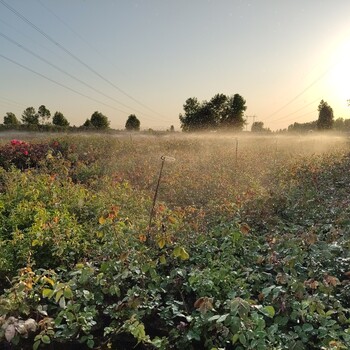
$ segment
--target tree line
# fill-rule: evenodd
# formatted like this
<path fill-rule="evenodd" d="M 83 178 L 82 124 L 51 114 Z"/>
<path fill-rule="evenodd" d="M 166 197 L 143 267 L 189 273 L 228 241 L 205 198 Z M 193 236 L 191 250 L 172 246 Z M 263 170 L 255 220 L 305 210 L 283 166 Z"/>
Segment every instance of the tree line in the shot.
<path fill-rule="evenodd" d="M 288 131 L 295 132 L 307 132 L 317 130 L 322 131 L 329 130 L 350 131 L 350 120 L 345 120 L 342 118 L 335 119 L 332 107 L 325 101 L 322 99 L 318 107 L 318 119 L 310 122 L 304 123 L 298 123 L 296 122 L 288 126 Z"/>
<path fill-rule="evenodd" d="M 183 105 L 184 112 L 179 115 L 182 131 L 188 132 L 218 130 L 241 131 L 247 123 L 244 114 L 247 108 L 246 101 L 241 95 L 237 94 L 230 96 L 221 93 L 217 93 L 208 101 L 205 100 L 201 102 L 195 97 L 188 98 Z M 51 119 L 51 112 L 47 109 L 45 105 L 41 105 L 36 112 L 35 107 L 29 107 L 24 110 L 20 121 L 13 112 L 7 112 L 2 123 L 7 126 L 42 126 L 49 130 L 51 126 L 62 128 L 69 128 L 70 124 L 66 117 L 60 112 L 56 111 Z M 318 119 L 314 121 L 305 123 L 295 123 L 288 126 L 287 130 L 281 130 L 279 131 L 300 132 L 307 132 L 311 130 L 329 130 L 333 129 L 343 131 L 350 131 L 350 120 L 341 118 L 335 120 L 333 110 L 329 104 L 322 99 L 318 107 Z M 78 128 L 105 130 L 110 128 L 110 122 L 107 117 L 100 112 L 96 111 Z M 134 114 L 130 114 L 127 119 L 125 125 L 126 131 L 139 131 L 141 126 L 140 120 Z M 264 122 L 259 121 L 252 123 L 251 132 L 271 132 L 271 130 L 264 127 Z M 169 130 L 174 132 L 174 126 L 172 125 Z"/>
<path fill-rule="evenodd" d="M 63 128 L 69 128 L 70 124 L 66 117 L 61 112 L 57 111 L 52 116 L 50 111 L 45 105 L 41 105 L 36 112 L 35 107 L 29 107 L 24 110 L 19 121 L 15 114 L 11 112 L 7 112 L 3 119 L 3 125 L 10 126 L 33 126 L 35 127 L 44 126 L 48 127 L 53 126 Z M 103 114 L 101 112 L 95 111 L 79 128 L 105 130 L 110 128 L 110 120 Z M 139 119 L 132 113 L 127 119 L 125 126 L 125 129 L 129 131 L 139 131 L 141 123 Z"/>

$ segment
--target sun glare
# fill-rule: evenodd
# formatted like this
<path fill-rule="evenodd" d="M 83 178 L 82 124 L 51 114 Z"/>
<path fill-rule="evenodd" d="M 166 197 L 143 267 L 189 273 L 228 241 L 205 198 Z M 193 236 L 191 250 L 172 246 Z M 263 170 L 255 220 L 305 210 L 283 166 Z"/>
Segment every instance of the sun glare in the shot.
<path fill-rule="evenodd" d="M 344 99 L 344 103 L 346 103 L 346 100 L 350 98 L 350 40 L 348 37 L 339 47 L 335 52 L 330 73 L 330 80 L 329 78 L 331 92 L 334 98 L 338 100 Z"/>

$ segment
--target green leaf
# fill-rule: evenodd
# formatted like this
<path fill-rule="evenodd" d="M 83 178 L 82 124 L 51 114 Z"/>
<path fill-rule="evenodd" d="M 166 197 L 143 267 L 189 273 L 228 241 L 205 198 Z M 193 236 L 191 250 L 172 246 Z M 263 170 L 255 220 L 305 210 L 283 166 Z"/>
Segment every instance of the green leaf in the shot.
<path fill-rule="evenodd" d="M 58 290 L 55 296 L 55 301 L 58 302 L 59 302 L 59 301 L 63 294 L 63 290 L 61 289 L 62 290 Z"/>
<path fill-rule="evenodd" d="M 59 306 L 63 309 L 67 308 L 66 307 L 66 302 L 64 297 L 63 298 L 63 295 L 59 301 Z"/>
<path fill-rule="evenodd" d="M 231 342 L 233 346 L 237 341 L 239 338 L 239 333 L 237 333 L 233 335 L 231 339 Z"/>
<path fill-rule="evenodd" d="M 41 343 L 41 341 L 39 340 L 37 341 L 35 341 L 33 345 L 33 350 L 37 350 L 39 347 Z"/>
<path fill-rule="evenodd" d="M 164 254 L 160 256 L 159 261 L 161 265 L 162 263 L 162 265 L 166 264 L 166 258 Z"/>
<path fill-rule="evenodd" d="M 51 342 L 51 340 L 49 336 L 45 335 L 43 335 L 41 339 L 42 339 L 42 342 L 46 344 L 50 344 Z"/>
<path fill-rule="evenodd" d="M 247 343 L 247 341 L 245 336 L 242 332 L 239 336 L 239 340 L 242 345 L 245 346 Z"/>
<path fill-rule="evenodd" d="M 219 315 L 215 315 L 211 317 L 208 319 L 209 322 L 217 320 L 222 316 Z"/>
<path fill-rule="evenodd" d="M 260 310 L 264 315 L 265 315 L 271 318 L 273 318 L 275 314 L 275 310 L 273 306 L 266 306 L 264 307 Z"/>
<path fill-rule="evenodd" d="M 222 315 L 218 318 L 217 323 L 221 323 L 224 322 L 229 315 L 230 314 L 224 314 Z"/>
<path fill-rule="evenodd" d="M 308 323 L 304 323 L 306 324 L 303 324 L 302 328 L 304 332 L 310 332 L 314 329 L 312 325 L 313 324 Z"/>
<path fill-rule="evenodd" d="M 66 287 L 64 290 L 63 294 L 65 298 L 69 299 L 73 298 L 73 293 L 70 287 Z"/>
<path fill-rule="evenodd" d="M 189 255 L 186 250 L 182 247 L 181 248 L 180 256 L 181 260 L 187 260 L 189 259 Z"/>
<path fill-rule="evenodd" d="M 160 249 L 161 249 L 165 246 L 166 242 L 165 237 L 161 236 L 163 237 L 160 237 L 157 241 L 157 243 Z"/>
<path fill-rule="evenodd" d="M 263 297 L 267 297 L 275 287 L 274 285 L 263 289 L 262 292 L 262 294 L 265 296 Z"/>
<path fill-rule="evenodd" d="M 175 247 L 175 248 L 173 252 L 174 257 L 178 257 L 182 260 L 186 260 L 189 259 L 189 255 L 185 249 L 182 247 L 179 246 Z"/>
<path fill-rule="evenodd" d="M 87 345 L 91 350 L 94 346 L 94 341 L 91 339 L 90 338 L 87 342 Z"/>
<path fill-rule="evenodd" d="M 42 297 L 47 298 L 51 298 L 54 292 L 53 290 L 48 288 L 44 288 L 42 291 Z"/>

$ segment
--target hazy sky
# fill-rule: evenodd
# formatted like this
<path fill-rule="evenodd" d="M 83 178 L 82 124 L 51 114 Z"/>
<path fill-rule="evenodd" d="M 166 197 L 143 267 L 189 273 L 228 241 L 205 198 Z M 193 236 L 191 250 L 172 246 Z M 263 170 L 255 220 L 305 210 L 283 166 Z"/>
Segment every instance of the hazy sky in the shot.
<path fill-rule="evenodd" d="M 318 104 L 322 98 L 330 104 L 336 117 L 350 118 L 350 110 L 346 101 L 350 96 L 350 0 L 342 0 L 122 0 L 0 0 L 0 123 L 6 112 L 14 112 L 19 119 L 25 107 L 45 105 L 51 112 L 61 111 L 71 123 L 80 126 L 95 110 L 107 115 L 113 128 L 124 128 L 128 115 L 135 114 L 140 119 L 142 128 L 166 129 L 173 125 L 179 130 L 179 114 L 186 99 L 190 97 L 207 100 L 217 93 L 231 95 L 238 93 L 247 100 L 246 116 L 256 116 L 255 121 L 261 121 L 273 130 L 287 127 L 290 123 L 316 120 Z"/>

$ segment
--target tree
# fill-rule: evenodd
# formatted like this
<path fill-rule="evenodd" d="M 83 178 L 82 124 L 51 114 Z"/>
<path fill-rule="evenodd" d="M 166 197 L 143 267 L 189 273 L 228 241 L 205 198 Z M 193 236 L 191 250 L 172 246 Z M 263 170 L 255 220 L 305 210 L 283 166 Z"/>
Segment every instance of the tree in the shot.
<path fill-rule="evenodd" d="M 52 121 L 54 125 L 60 126 L 64 127 L 69 126 L 69 122 L 68 121 L 61 112 L 56 111 L 53 117 Z"/>
<path fill-rule="evenodd" d="M 83 125 L 83 127 L 87 127 L 88 128 L 93 127 L 93 126 L 90 119 L 86 119 L 86 120 Z"/>
<path fill-rule="evenodd" d="M 245 122 L 243 115 L 247 107 L 245 105 L 246 101 L 237 93 L 233 97 L 229 97 L 223 94 L 217 94 L 208 102 L 206 101 L 200 102 L 194 97 L 187 99 L 184 105 L 183 104 L 184 114 L 179 115 L 182 131 L 210 130 L 214 130 L 220 127 L 236 131 L 243 129 Z"/>
<path fill-rule="evenodd" d="M 216 94 L 209 102 L 209 106 L 212 112 L 212 122 L 216 127 L 220 124 L 227 114 L 228 110 L 228 105 L 229 97 L 223 94 Z"/>
<path fill-rule="evenodd" d="M 292 132 L 305 133 L 315 130 L 317 127 L 317 121 L 313 121 L 311 122 L 303 123 L 299 123 L 295 122 L 295 123 L 288 126 L 288 132 Z"/>
<path fill-rule="evenodd" d="M 19 125 L 20 123 L 15 114 L 11 112 L 7 112 L 5 116 L 4 115 L 4 120 L 3 124 L 8 125 Z"/>
<path fill-rule="evenodd" d="M 242 131 L 245 124 L 244 113 L 247 108 L 245 104 L 246 104 L 246 100 L 238 94 L 233 95 L 235 96 L 229 98 L 227 102 L 228 102 L 228 110 L 226 115 L 222 118 L 221 123 L 223 127 L 229 129 L 237 131 Z"/>
<path fill-rule="evenodd" d="M 205 101 L 201 103 L 194 97 L 187 99 L 183 107 L 185 113 L 179 115 L 181 123 L 181 128 L 185 131 L 195 131 L 212 130 L 217 128 L 220 122 L 221 114 L 222 110 L 224 110 L 223 104 L 225 103 L 225 95 L 217 94 L 209 102 Z"/>
<path fill-rule="evenodd" d="M 264 127 L 264 123 L 262 122 L 254 122 L 251 127 L 251 132 L 263 132 L 265 130 Z"/>
<path fill-rule="evenodd" d="M 96 128 L 101 129 L 107 129 L 109 126 L 110 122 L 109 122 L 107 117 L 101 113 L 96 111 L 92 114 L 92 115 L 90 120 L 92 125 Z"/>
<path fill-rule="evenodd" d="M 344 118 L 336 118 L 338 119 L 334 120 L 333 127 L 336 130 L 341 131 L 345 129 L 344 124 L 345 121 Z"/>
<path fill-rule="evenodd" d="M 49 110 L 43 105 L 41 105 L 38 109 L 37 116 L 38 114 L 38 120 L 40 119 L 42 120 L 42 124 L 46 124 L 51 116 L 51 114 Z"/>
<path fill-rule="evenodd" d="M 22 114 L 22 122 L 27 125 L 38 125 L 39 123 L 39 117 L 34 108 L 35 107 L 27 107 Z"/>
<path fill-rule="evenodd" d="M 317 128 L 320 130 L 329 130 L 333 128 L 334 121 L 334 117 L 332 108 L 328 105 L 328 103 L 323 100 L 322 99 L 318 107 L 319 115 L 317 122 Z"/>
<path fill-rule="evenodd" d="M 131 131 L 139 131 L 140 129 L 140 122 L 138 118 L 134 114 L 130 114 L 128 118 L 125 125 L 126 130 Z"/>
<path fill-rule="evenodd" d="M 199 121 L 197 117 L 199 111 L 201 107 L 201 106 L 197 98 L 193 97 L 192 98 L 188 98 L 183 106 L 184 114 L 180 114 L 179 117 L 183 131 L 192 131 L 196 129 L 198 127 Z"/>

